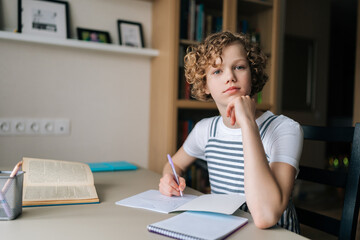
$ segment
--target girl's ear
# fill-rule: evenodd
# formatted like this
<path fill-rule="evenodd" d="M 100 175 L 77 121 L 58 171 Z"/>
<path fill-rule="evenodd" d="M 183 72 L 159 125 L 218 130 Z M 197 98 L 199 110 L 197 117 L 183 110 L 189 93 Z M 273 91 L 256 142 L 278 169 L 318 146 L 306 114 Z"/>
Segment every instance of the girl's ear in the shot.
<path fill-rule="evenodd" d="M 209 95 L 210 95 L 210 92 L 206 83 L 204 87 L 204 92 Z"/>
<path fill-rule="evenodd" d="M 205 86 L 205 93 L 209 95 L 210 95 L 210 92 L 207 86 Z"/>

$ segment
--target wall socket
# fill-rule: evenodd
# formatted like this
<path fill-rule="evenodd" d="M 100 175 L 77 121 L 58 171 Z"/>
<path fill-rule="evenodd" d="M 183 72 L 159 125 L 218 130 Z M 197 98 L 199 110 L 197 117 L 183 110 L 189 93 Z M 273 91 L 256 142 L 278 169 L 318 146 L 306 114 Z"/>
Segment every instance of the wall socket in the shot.
<path fill-rule="evenodd" d="M 0 136 L 7 136 L 11 135 L 13 136 L 36 135 L 70 135 L 70 119 L 44 119 L 22 118 L 0 118 Z"/>

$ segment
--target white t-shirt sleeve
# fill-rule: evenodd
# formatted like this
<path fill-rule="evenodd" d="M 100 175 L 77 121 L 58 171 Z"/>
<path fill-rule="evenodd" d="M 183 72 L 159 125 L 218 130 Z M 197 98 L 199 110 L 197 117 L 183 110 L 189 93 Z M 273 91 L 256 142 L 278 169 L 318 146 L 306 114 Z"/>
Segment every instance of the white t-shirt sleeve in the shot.
<path fill-rule="evenodd" d="M 207 118 L 198 122 L 188 136 L 183 145 L 183 147 L 186 153 L 191 156 L 201 159 L 205 160 L 205 147 L 208 141 L 209 137 L 209 130 L 211 122 L 213 118 Z"/>
<path fill-rule="evenodd" d="M 288 118 L 283 116 L 279 116 L 281 122 L 279 124 L 275 124 L 274 123 L 275 127 L 267 140 L 268 144 L 267 151 L 269 155 L 269 162 L 282 162 L 287 163 L 294 167 L 298 174 L 299 170 L 299 163 L 302 151 L 303 143 L 303 133 L 300 124 Z"/>

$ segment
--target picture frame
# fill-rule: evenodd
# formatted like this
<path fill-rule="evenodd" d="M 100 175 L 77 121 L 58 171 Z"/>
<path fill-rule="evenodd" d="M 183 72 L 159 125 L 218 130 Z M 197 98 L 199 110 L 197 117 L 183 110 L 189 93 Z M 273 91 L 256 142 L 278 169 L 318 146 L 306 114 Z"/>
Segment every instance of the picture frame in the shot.
<path fill-rule="evenodd" d="M 36 35 L 66 39 L 66 38 L 70 38 L 69 15 L 69 6 L 68 2 L 57 0 L 18 0 L 18 32 Z"/>
<path fill-rule="evenodd" d="M 118 25 L 119 41 L 120 45 L 123 45 L 131 47 L 143 48 L 144 46 L 143 33 L 142 28 L 142 24 L 138 22 L 135 22 L 123 20 L 119 20 L 117 21 Z"/>
<path fill-rule="evenodd" d="M 110 44 L 111 42 L 111 38 L 109 32 L 91 29 L 83 28 L 79 28 L 78 26 L 77 30 L 77 34 L 78 40 L 88 41 L 93 42 L 106 43 Z"/>

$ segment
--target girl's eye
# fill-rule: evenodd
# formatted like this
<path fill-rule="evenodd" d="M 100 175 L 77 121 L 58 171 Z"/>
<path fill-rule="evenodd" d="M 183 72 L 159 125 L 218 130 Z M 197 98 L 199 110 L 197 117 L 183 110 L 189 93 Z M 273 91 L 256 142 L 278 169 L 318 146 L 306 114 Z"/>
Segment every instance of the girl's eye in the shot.
<path fill-rule="evenodd" d="M 236 70 L 240 70 L 246 68 L 243 66 L 236 66 L 235 68 Z"/>
<path fill-rule="evenodd" d="M 222 71 L 218 70 L 216 70 L 212 73 L 216 75 L 220 73 Z"/>

